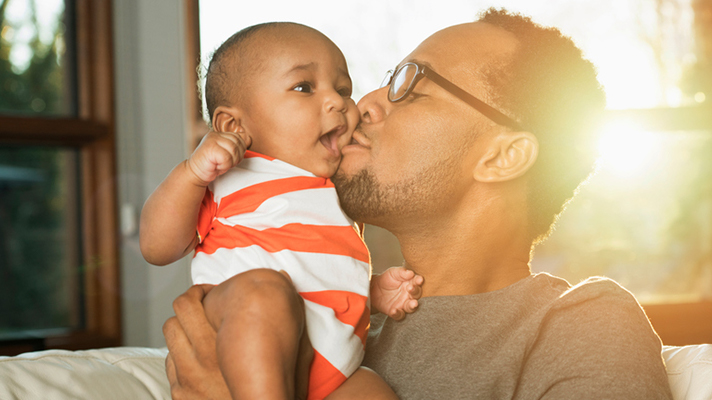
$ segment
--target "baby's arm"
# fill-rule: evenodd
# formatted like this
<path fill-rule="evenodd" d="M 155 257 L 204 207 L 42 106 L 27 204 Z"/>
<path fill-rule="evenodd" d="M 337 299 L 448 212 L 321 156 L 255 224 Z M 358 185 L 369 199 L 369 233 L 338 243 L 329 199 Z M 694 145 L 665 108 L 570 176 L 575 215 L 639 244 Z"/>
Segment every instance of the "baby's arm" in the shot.
<path fill-rule="evenodd" d="M 403 267 L 393 267 L 388 269 L 382 274 L 378 275 L 374 274 L 371 280 L 370 290 L 371 296 L 371 306 L 375 311 L 383 313 L 396 320 L 400 320 L 404 318 L 406 313 L 411 313 L 415 311 L 418 306 L 418 300 L 422 293 L 421 286 L 423 282 L 423 277 L 410 270 Z"/>
<path fill-rule="evenodd" d="M 141 214 L 140 227 L 140 245 L 143 256 L 149 263 L 157 265 L 166 265 L 179 259 L 191 252 L 195 247 L 198 241 L 196 230 L 199 209 L 208 184 L 240 162 L 250 141 L 250 137 L 228 132 L 209 132 L 190 158 L 177 165 L 146 201 Z"/>

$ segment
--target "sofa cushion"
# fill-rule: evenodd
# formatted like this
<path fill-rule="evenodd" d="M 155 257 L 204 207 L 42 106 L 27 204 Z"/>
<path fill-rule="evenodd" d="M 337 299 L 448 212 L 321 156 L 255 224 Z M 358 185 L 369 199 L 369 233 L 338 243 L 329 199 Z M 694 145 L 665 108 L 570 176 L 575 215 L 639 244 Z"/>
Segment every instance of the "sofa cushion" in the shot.
<path fill-rule="evenodd" d="M 127 347 L 80 351 L 51 350 L 27 353 L 14 357 L 0 357 L 0 399 L 104 399 L 108 400 L 143 399 L 171 399 L 170 392 L 164 365 L 167 349 L 159 349 Z"/>
<path fill-rule="evenodd" d="M 702 345 L 691 345 L 679 347 L 669 346 L 665 346 L 663 350 L 663 358 L 665 359 L 669 381 L 675 399 L 696 400 L 708 400 L 712 399 L 712 344 L 706 344 Z"/>
<path fill-rule="evenodd" d="M 121 347 L 83 351 L 50 350 L 23 354 L 15 357 L 0 357 L 0 399 L 46 399 L 50 400 L 79 399 L 118 399 L 170 399 L 170 391 L 163 364 L 168 351 L 164 348 L 159 349 L 132 347 Z M 677 400 L 712 400 L 712 344 L 677 347 L 665 346 L 663 352 L 673 396 Z"/>

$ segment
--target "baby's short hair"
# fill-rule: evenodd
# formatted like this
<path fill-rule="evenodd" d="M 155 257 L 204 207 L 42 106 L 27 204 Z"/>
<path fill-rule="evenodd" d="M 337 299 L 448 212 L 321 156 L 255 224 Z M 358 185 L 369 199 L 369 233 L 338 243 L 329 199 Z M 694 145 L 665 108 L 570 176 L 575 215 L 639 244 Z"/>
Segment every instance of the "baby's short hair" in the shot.
<path fill-rule="evenodd" d="M 246 42 L 257 33 L 268 29 L 289 26 L 306 26 L 290 22 L 268 22 L 250 26 L 239 31 L 223 42 L 211 55 L 205 77 L 205 88 L 204 95 L 208 113 L 207 118 L 211 124 L 215 109 L 221 105 L 229 104 L 240 96 L 246 85 L 242 78 L 250 71 L 243 71 L 241 67 L 248 65 L 244 63 L 237 64 L 237 69 L 230 59 L 237 56 L 239 61 L 245 61 L 244 59 L 254 55 L 249 52 L 245 46 Z"/>

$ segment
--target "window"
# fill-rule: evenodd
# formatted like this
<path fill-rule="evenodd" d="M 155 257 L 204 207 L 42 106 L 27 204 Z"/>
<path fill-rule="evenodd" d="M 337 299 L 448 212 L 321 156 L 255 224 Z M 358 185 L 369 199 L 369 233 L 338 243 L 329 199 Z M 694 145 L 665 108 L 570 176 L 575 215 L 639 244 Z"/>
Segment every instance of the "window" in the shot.
<path fill-rule="evenodd" d="M 120 324 L 116 242 L 112 72 L 111 59 L 110 5 L 108 1 L 62 0 L 0 0 L 0 172 L 0 354 L 16 354 L 20 352 L 48 348 L 72 349 L 120 345 Z"/>
<path fill-rule="evenodd" d="M 23 2 L 8 0 L 2 3 L 0 16 L 2 23 L 1 38 L 3 42 L 2 67 L 3 74 L 2 89 L 5 94 L 0 102 L 0 110 L 3 114 L 57 116 L 70 116 L 75 114 L 74 67 L 71 54 L 68 54 L 67 43 L 72 41 L 73 23 L 71 12 L 62 1 Z"/>
<path fill-rule="evenodd" d="M 211 51 L 235 31 L 258 22 L 285 20 L 304 23 L 324 32 L 344 51 L 354 83 L 354 99 L 358 99 L 379 84 L 384 72 L 394 66 L 427 36 L 444 27 L 473 20 L 480 10 L 493 6 L 523 12 L 544 25 L 554 25 L 573 38 L 597 67 L 608 97 L 608 123 L 599 145 L 602 156 L 600 171 L 567 208 L 551 238 L 537 249 L 531 267 L 536 271 L 548 271 L 566 278 L 574 284 L 591 275 L 605 275 L 617 280 L 636 295 L 666 345 L 712 342 L 712 189 L 710 185 L 712 142 L 712 39 L 711 2 L 704 0 L 624 0 L 582 1 L 508 0 L 435 2 L 424 0 L 405 2 L 350 2 L 334 8 L 325 0 L 231 6 L 218 0 L 200 0 L 200 36 L 201 58 L 205 64 Z M 382 229 L 368 227 L 366 236 L 376 269 L 402 263 L 396 240 Z"/>

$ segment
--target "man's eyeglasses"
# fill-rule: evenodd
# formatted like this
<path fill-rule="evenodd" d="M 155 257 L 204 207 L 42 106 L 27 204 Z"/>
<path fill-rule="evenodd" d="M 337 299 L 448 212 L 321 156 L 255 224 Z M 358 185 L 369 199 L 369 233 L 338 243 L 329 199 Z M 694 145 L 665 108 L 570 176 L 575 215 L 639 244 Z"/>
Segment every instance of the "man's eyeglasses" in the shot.
<path fill-rule="evenodd" d="M 417 83 L 425 76 L 433 82 L 468 104 L 488 118 L 500 125 L 506 126 L 515 130 L 520 130 L 522 129 L 519 123 L 460 88 L 431 69 L 425 66 L 412 62 L 407 62 L 394 71 L 392 70 L 388 71 L 381 85 L 383 87 L 390 85 L 388 92 L 388 99 L 392 102 L 397 102 L 403 100 L 410 94 Z"/>

